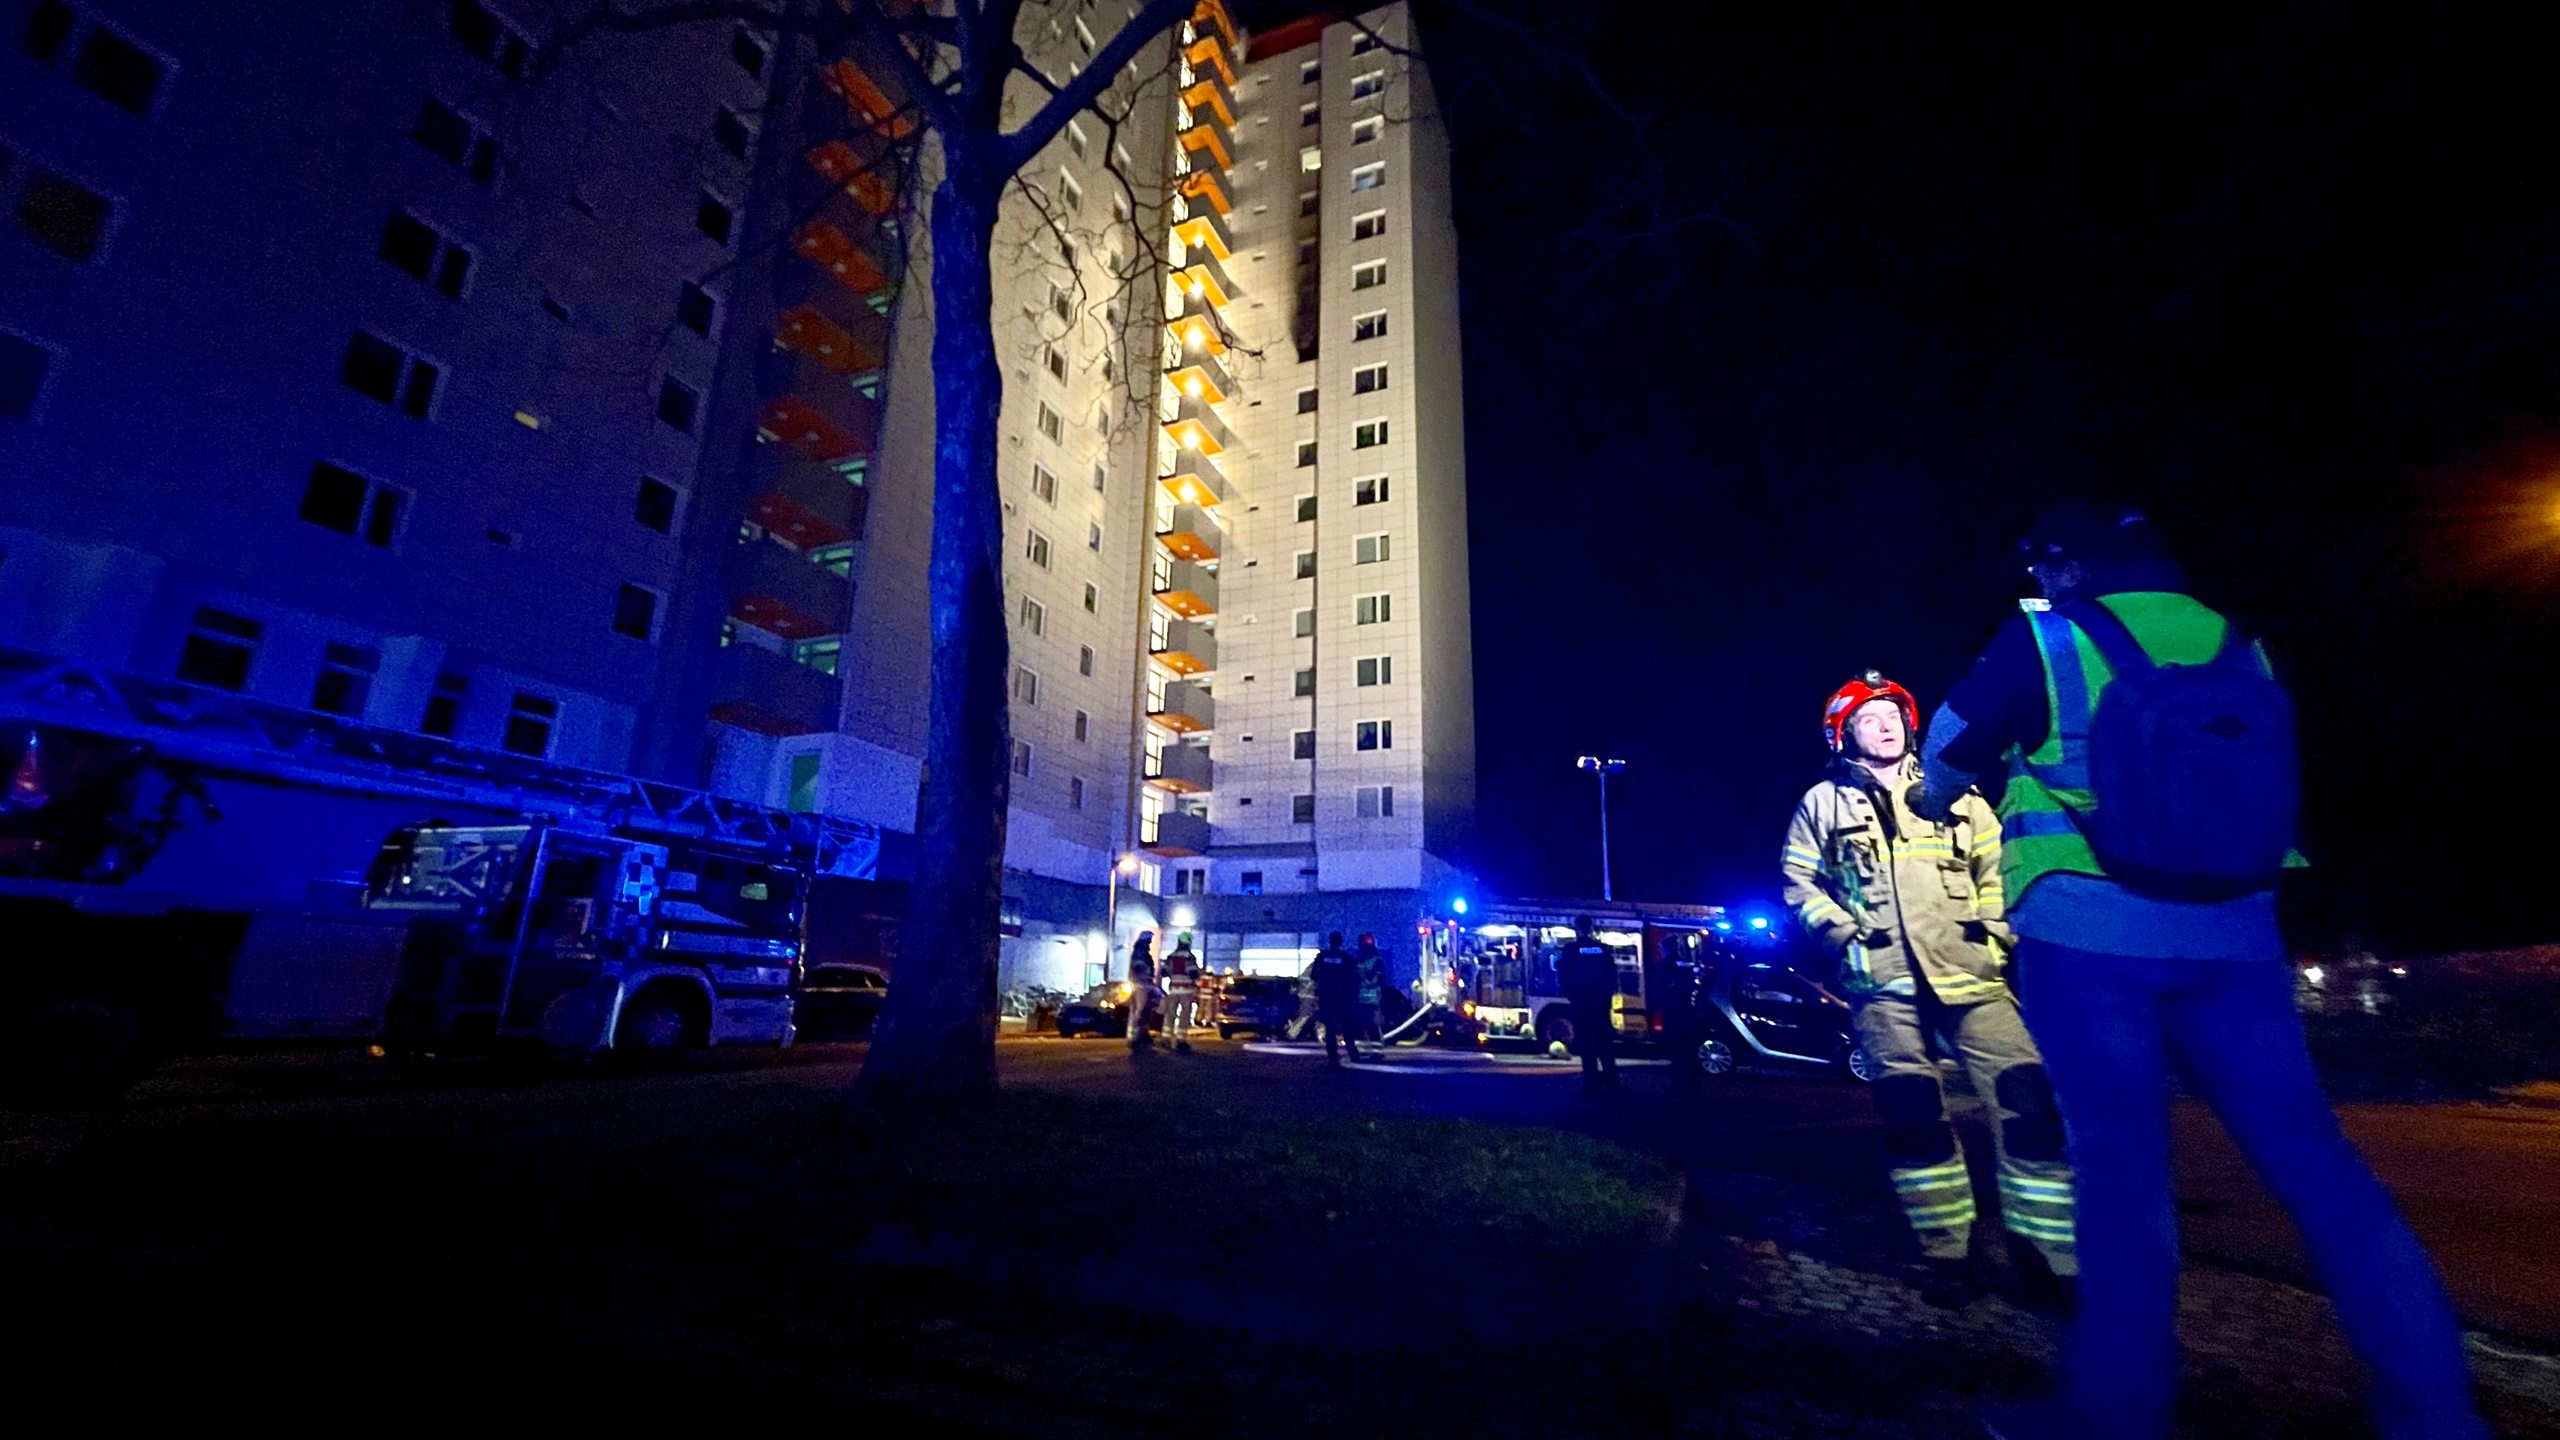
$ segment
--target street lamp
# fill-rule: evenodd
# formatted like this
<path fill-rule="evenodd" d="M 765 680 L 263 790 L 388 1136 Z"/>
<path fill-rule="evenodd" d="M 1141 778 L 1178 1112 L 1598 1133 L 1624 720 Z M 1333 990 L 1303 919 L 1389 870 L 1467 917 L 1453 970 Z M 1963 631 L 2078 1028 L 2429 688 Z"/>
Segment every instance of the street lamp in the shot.
<path fill-rule="evenodd" d="M 1577 758 L 1577 769 L 1594 773 L 1598 777 L 1600 808 L 1601 836 L 1600 846 L 1603 900 L 1613 899 L 1611 886 L 1606 798 L 1606 782 L 1609 774 L 1622 771 L 1627 763 L 1622 759 L 1584 755 Z"/>
<path fill-rule="evenodd" d="M 1107 943 L 1115 952 L 1118 946 L 1116 919 L 1117 889 L 1121 876 L 1128 875 L 1134 877 L 1138 868 L 1138 860 L 1134 854 L 1122 854 L 1114 863 L 1109 873 L 1107 888 L 1107 909 L 1106 930 L 1109 938 Z M 1107 953 L 1105 964 L 1106 979 L 1108 974 L 1109 956 Z"/>

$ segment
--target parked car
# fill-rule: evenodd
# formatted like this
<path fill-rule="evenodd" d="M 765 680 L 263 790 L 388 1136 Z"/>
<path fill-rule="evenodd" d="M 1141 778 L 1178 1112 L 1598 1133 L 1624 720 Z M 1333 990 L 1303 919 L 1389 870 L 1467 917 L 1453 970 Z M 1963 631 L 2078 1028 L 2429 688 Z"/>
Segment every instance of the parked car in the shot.
<path fill-rule="evenodd" d="M 1300 1010 L 1299 982 L 1292 976 L 1238 976 L 1227 978 L 1216 1015 L 1217 1030 L 1222 1039 L 1232 1039 L 1240 1033 L 1264 1037 L 1280 1036 Z"/>
<path fill-rule="evenodd" d="M 876 969 L 842 964 L 823 964 L 809 968 L 799 994 L 794 1011 L 798 1040 L 817 1043 L 867 1038 L 887 995 L 889 979 Z"/>
<path fill-rule="evenodd" d="M 1715 1015 L 1710 1034 L 1699 1042 L 1700 1065 L 1711 1075 L 1728 1074 L 1741 1064 L 1777 1064 L 1840 1069 L 1861 1082 L 1871 1082 L 1880 1071 L 1854 1037 L 1849 1002 L 1792 969 L 1766 962 L 1720 967 L 1708 984 Z"/>
<path fill-rule="evenodd" d="M 1061 1038 L 1072 1038 L 1086 1034 L 1125 1038 L 1129 1028 L 1129 1000 L 1134 987 L 1127 981 L 1113 981 L 1092 987 L 1082 996 L 1061 1007 L 1057 1015 L 1057 1032 Z M 1155 1022 L 1156 1008 L 1150 1005 L 1150 1024 Z"/>

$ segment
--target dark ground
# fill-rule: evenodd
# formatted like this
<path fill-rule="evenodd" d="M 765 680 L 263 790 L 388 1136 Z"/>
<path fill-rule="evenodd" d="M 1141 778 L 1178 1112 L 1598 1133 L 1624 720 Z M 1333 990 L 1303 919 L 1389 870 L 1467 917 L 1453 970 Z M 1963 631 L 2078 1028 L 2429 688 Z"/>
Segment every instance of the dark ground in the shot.
<path fill-rule="evenodd" d="M 1117 1043 L 1029 1040 L 1001 1047 L 1009 1091 L 992 1111 L 900 1134 L 853 1119 L 842 1099 L 855 1049 L 723 1057 L 676 1076 L 535 1075 L 324 1056 L 212 1059 L 171 1070 L 113 1109 L 0 1116 L 0 1251 L 20 1325 L 6 1368 L 107 1418 L 257 1413 L 284 1424 L 560 1414 L 586 1421 L 839 1414 L 898 1432 L 1691 1434 L 1963 1436 L 1976 1395 L 2031 1389 L 2050 1353 L 2051 1325 L 1996 1298 L 1953 1318 L 1917 1305 L 1899 1278 L 1905 1242 L 1883 1195 L 1863 1093 L 1830 1079 L 1742 1075 L 1693 1106 L 1671 1101 L 1660 1068 L 1634 1068 L 1618 1101 L 1595 1105 L 1545 1063 L 1333 1075 L 1303 1058 L 1217 1046 L 1133 1062 Z M 2481 1337 L 2473 1350 L 2503 1435 L 2560 1435 L 2560 1370 L 2529 1354 L 2559 1336 L 2547 1276 L 2560 1111 L 2527 1106 L 2355 1107 L 2349 1122 L 2446 1262 Z M 2228 1159 L 2190 1135 L 2190 1240 L 2256 1268 L 2190 1267 L 2188 1435 L 2353 1435 L 2352 1379 L 2321 1301 L 2272 1279 L 2299 1261 Z"/>

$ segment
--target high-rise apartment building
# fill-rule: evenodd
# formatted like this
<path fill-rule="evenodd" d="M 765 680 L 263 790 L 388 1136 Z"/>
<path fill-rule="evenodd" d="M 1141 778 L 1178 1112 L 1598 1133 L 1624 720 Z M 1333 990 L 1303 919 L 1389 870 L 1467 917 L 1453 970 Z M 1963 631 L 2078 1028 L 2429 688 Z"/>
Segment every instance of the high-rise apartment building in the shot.
<path fill-rule="evenodd" d="M 924 753 L 933 412 L 930 305 L 903 273 L 931 156 L 893 85 L 796 37 L 707 22 L 587 38 L 567 68 L 534 62 L 588 0 L 451 0 L 274 8 L 151 0 L 19 0 L 0 57 L 0 641 L 461 739 L 881 823 L 895 875 Z M 1245 39 L 1217 0 L 1114 82 L 1115 127 L 1080 118 L 1024 174 L 995 251 L 1014 735 L 1006 958 L 1016 980 L 1080 984 L 1142 924 L 1191 924 L 1214 959 L 1302 947 L 1305 931 L 1397 925 L 1442 881 L 1473 804 L 1463 470 L 1445 142 L 1402 8 Z M 1025 56 L 1063 78 L 1128 16 L 1127 0 L 1064 0 L 1024 10 Z M 1045 95 L 1017 78 L 1017 117 Z"/>

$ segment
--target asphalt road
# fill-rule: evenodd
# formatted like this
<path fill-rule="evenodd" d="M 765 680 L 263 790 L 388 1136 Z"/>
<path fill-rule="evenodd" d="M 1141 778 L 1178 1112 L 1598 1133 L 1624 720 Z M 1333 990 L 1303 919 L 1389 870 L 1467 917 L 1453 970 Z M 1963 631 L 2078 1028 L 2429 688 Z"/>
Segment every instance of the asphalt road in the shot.
<path fill-rule="evenodd" d="M 1672 1096 L 1665 1067 L 1640 1061 L 1629 1065 L 1622 1094 L 1593 1098 L 1580 1091 L 1572 1064 L 1534 1056 L 1449 1058 L 1405 1050 L 1394 1063 L 1332 1073 L 1308 1053 L 1202 1041 L 1199 1056 L 1133 1056 L 1117 1041 L 1008 1037 L 999 1054 L 1008 1084 L 1121 1093 L 1158 1084 L 1184 1066 L 1185 1088 L 1247 1101 L 1261 1095 L 1311 1111 L 1389 1110 L 1576 1128 L 1672 1152 L 1695 1168 L 1860 1196 L 1875 1237 L 1897 1244 L 1875 1121 L 1862 1086 L 1828 1075 L 1745 1071 L 1713 1082 L 1696 1098 Z M 2560 1346 L 2560 1097 L 2514 1104 L 2353 1105 L 2340 1110 L 2346 1127 L 2428 1243 L 2470 1324 L 2547 1347 Z M 111 1108 L 54 1112 L 0 1112 L 0 1150 L 57 1143 L 92 1129 L 184 1125 L 191 1118 L 360 1100 L 373 1105 L 450 1089 L 627 1083 L 593 1069 L 520 1071 L 472 1061 L 393 1061 L 343 1052 L 211 1057 L 171 1066 Z M 2180 1203 L 2186 1247 L 2200 1259 L 2307 1283 L 2311 1276 L 2290 1225 L 2207 1113 L 2182 1104 L 2177 1115 Z M 807 1070 L 795 1080 L 823 1084 L 859 1065 L 861 1046 L 833 1045 L 714 1053 L 695 1062 L 703 1084 L 735 1072 Z"/>

